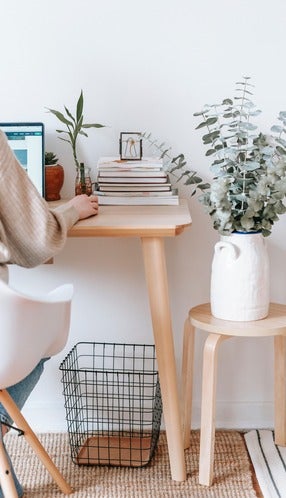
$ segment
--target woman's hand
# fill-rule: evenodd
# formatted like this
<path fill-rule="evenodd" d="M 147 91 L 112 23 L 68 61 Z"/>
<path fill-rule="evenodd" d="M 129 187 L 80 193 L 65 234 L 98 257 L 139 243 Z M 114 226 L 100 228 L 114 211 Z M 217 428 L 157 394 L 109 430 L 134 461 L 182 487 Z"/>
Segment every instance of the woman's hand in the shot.
<path fill-rule="evenodd" d="M 86 194 L 82 194 L 76 196 L 69 201 L 77 211 L 79 216 L 79 219 L 84 219 L 94 215 L 98 215 L 98 197 L 93 195 L 87 196 Z"/>

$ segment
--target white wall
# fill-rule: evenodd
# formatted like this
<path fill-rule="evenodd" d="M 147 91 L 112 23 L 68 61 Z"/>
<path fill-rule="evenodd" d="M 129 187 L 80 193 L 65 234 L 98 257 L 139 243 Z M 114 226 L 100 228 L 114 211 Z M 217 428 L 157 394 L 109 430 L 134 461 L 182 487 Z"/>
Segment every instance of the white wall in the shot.
<path fill-rule="evenodd" d="M 274 0 L 270 3 L 257 0 L 199 0 L 146 0 L 142 2 L 127 0 L 50 0 L 42 3 L 37 0 L 15 0 L 1 5 L 0 121 L 43 120 L 46 126 L 46 149 L 57 152 L 65 169 L 66 178 L 62 195 L 67 196 L 73 193 L 74 171 L 70 148 L 56 137 L 57 121 L 44 107 L 63 108 L 63 104 L 72 109 L 82 88 L 84 92 L 86 121 L 105 123 L 109 128 L 90 131 L 88 139 L 83 139 L 80 146 L 82 160 L 94 170 L 98 157 L 117 153 L 119 132 L 134 130 L 150 131 L 161 141 L 168 141 L 175 154 L 183 152 L 202 176 L 209 177 L 208 164 L 193 114 L 206 103 L 212 103 L 232 94 L 235 82 L 243 75 L 250 75 L 255 85 L 255 101 L 263 111 L 260 124 L 265 131 L 269 129 L 279 111 L 286 108 L 286 78 L 284 61 L 286 8 L 284 0 Z M 27 291 L 37 289 L 48 290 L 64 282 L 73 281 L 76 291 L 74 301 L 70 339 L 65 351 L 50 361 L 44 375 L 24 410 L 36 430 L 65 430 L 65 418 L 58 366 L 64 355 L 79 340 L 153 343 L 153 338 L 139 240 L 100 240 L 69 239 L 64 250 L 56 259 L 54 265 L 47 265 L 31 270 L 12 267 L 10 272 L 12 284 Z M 272 351 L 271 340 L 235 339 L 223 345 L 220 357 L 218 396 L 218 425 L 225 427 L 267 427 L 273 424 Z M 209 280 L 213 246 L 218 237 L 195 197 L 189 202 L 193 220 L 192 228 L 176 239 L 166 241 L 170 291 L 178 372 L 180 367 L 183 322 L 190 307 L 209 299 Z M 286 302 L 286 264 L 285 218 L 278 222 L 268 243 L 272 267 L 272 298 L 280 302 Z M 195 426 L 199 424 L 200 379 L 202 343 L 202 337 L 197 342 L 194 411 Z M 183 188 L 182 195 L 189 195 Z"/>

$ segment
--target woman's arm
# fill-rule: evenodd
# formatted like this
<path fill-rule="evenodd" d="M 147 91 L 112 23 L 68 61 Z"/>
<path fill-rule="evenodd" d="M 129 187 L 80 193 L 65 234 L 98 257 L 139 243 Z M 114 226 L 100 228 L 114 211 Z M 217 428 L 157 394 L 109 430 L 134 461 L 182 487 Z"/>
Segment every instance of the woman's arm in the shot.
<path fill-rule="evenodd" d="M 97 214 L 98 209 L 97 198 L 93 196 L 89 197 L 83 195 L 73 199 L 58 209 L 50 210 L 46 201 L 42 198 L 11 150 L 4 134 L 0 130 L 0 240 L 7 248 L 10 254 L 9 262 L 28 267 L 32 267 L 44 262 L 61 250 L 65 242 L 68 229 L 79 219 Z"/>

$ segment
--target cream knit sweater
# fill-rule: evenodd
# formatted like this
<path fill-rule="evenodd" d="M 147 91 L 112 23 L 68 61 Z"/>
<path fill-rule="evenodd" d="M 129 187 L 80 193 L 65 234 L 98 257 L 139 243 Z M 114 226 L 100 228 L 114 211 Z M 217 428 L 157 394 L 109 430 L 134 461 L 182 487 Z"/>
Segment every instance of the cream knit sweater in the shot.
<path fill-rule="evenodd" d="M 47 202 L 42 198 L 24 170 L 18 162 L 7 141 L 4 133 L 0 131 L 0 278 L 8 280 L 8 272 L 6 264 L 11 263 L 26 267 L 33 267 L 44 262 L 61 250 L 64 246 L 68 230 L 78 219 L 77 210 L 72 206 L 63 206 L 53 210 L 49 209 Z"/>

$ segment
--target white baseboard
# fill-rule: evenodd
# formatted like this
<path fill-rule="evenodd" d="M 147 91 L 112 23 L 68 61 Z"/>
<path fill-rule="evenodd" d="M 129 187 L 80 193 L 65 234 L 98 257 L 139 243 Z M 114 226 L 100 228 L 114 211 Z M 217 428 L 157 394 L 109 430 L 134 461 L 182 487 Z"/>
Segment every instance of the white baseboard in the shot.
<path fill-rule="evenodd" d="M 66 423 L 64 407 L 62 403 L 40 403 L 32 402 L 26 405 L 22 411 L 24 416 L 34 432 L 42 433 L 43 432 L 67 432 L 67 423 Z"/>
<path fill-rule="evenodd" d="M 229 403 L 225 401 L 218 401 L 216 411 L 216 428 L 235 429 L 270 428 L 274 426 L 274 412 L 273 403 L 269 402 L 245 402 L 245 401 Z M 23 414 L 35 432 L 60 432 L 67 431 L 67 427 L 64 408 L 62 403 L 38 403 L 34 402 L 29 404 L 23 410 Z M 194 402 L 192 421 L 192 428 L 197 430 L 200 426 L 200 406 L 198 402 Z M 164 419 L 161 427 L 164 429 Z"/>
<path fill-rule="evenodd" d="M 240 401 L 236 402 L 218 401 L 216 405 L 216 415 L 215 420 L 216 428 L 235 429 L 268 428 L 274 426 L 274 407 L 272 402 L 250 402 Z M 200 427 L 200 404 L 195 402 L 193 407 L 192 420 L 192 428 L 196 429 Z"/>

